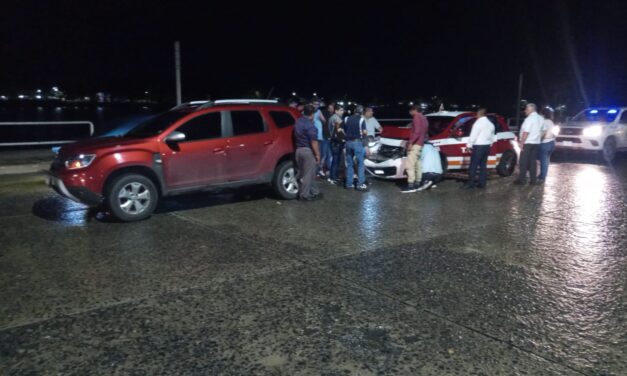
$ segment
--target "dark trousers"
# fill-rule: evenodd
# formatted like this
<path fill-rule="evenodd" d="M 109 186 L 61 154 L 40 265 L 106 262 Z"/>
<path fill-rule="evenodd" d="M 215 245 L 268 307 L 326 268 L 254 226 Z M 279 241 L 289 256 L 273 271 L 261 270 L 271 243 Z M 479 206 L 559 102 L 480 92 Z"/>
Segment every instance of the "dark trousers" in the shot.
<path fill-rule="evenodd" d="M 517 180 L 521 182 L 526 182 L 527 173 L 529 173 L 529 177 L 532 184 L 536 182 L 537 178 L 537 161 L 536 163 L 539 148 L 539 144 L 525 144 L 522 152 L 520 158 L 520 170 L 519 175 Z"/>
<path fill-rule="evenodd" d="M 339 170 L 343 160 L 344 146 L 344 142 L 335 141 L 331 141 L 332 161 L 330 171 L 330 180 L 339 180 Z"/>
<path fill-rule="evenodd" d="M 309 198 L 318 194 L 319 192 L 318 188 L 315 182 L 315 177 L 317 168 L 317 164 L 312 149 L 307 147 L 299 147 L 296 151 L 295 156 L 298 169 L 297 180 L 299 183 L 299 198 Z"/>
<path fill-rule="evenodd" d="M 487 179 L 487 163 L 490 149 L 492 145 L 474 145 L 472 150 L 469 173 L 469 177 L 468 186 L 476 186 L 476 177 L 477 169 L 479 169 L 479 177 L 478 186 L 485 187 Z"/>

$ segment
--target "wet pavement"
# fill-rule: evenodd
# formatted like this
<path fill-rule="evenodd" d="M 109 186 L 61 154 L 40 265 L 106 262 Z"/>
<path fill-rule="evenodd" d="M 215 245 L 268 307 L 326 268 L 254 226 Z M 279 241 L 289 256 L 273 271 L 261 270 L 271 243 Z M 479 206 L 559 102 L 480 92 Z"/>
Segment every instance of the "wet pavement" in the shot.
<path fill-rule="evenodd" d="M 552 166 L 545 186 L 513 187 L 511 178 L 492 177 L 487 190 L 459 190 L 460 183 L 449 179 L 431 191 L 401 195 L 393 182 L 373 181 L 370 192 L 360 193 L 324 184 L 325 200 L 309 203 L 278 201 L 268 197 L 269 191 L 260 187 L 232 192 L 183 196 L 163 201 L 154 217 L 138 223 L 116 223 L 94 211 L 60 197 L 46 188 L 40 175 L 0 175 L 0 374 L 15 375 L 47 374 L 316 375 L 627 375 L 627 156 L 610 167 L 587 158 L 561 156 Z"/>

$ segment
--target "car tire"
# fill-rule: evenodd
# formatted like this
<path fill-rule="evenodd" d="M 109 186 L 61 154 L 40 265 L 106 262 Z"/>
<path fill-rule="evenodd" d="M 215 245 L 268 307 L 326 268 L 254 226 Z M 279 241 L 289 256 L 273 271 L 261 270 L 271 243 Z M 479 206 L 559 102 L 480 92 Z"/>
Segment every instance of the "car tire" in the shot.
<path fill-rule="evenodd" d="M 617 150 L 616 139 L 613 137 L 608 137 L 605 141 L 603 145 L 603 149 L 601 153 L 601 155 L 606 162 L 611 162 L 615 159 Z"/>
<path fill-rule="evenodd" d="M 283 161 L 276 167 L 272 183 L 273 189 L 278 198 L 287 200 L 296 199 L 298 195 L 298 183 L 296 177 L 297 173 L 295 165 L 293 161 Z"/>
<path fill-rule="evenodd" d="M 496 168 L 498 174 L 503 177 L 507 177 L 511 176 L 514 172 L 516 165 L 517 161 L 517 157 L 515 152 L 508 150 L 502 154 L 500 161 Z"/>
<path fill-rule="evenodd" d="M 117 177 L 109 184 L 105 194 L 105 202 L 112 215 L 119 220 L 126 222 L 137 221 L 147 218 L 154 212 L 158 202 L 158 191 L 154 184 L 150 179 L 143 175 L 137 174 L 125 174 Z"/>

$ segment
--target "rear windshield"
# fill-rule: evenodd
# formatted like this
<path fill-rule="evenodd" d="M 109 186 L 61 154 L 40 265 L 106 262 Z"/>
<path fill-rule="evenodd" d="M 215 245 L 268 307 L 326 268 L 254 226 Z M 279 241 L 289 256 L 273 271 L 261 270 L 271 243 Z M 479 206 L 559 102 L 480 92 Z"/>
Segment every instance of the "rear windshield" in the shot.
<path fill-rule="evenodd" d="M 447 128 L 454 117 L 448 116 L 429 116 L 427 117 L 429 125 L 428 133 L 431 137 L 439 134 Z"/>
<path fill-rule="evenodd" d="M 572 120 L 578 122 L 603 122 L 608 123 L 613 122 L 616 118 L 619 112 L 617 109 L 588 109 L 581 112 L 575 116 Z"/>
<path fill-rule="evenodd" d="M 188 114 L 190 112 L 182 111 L 170 111 L 151 118 L 141 123 L 124 135 L 128 137 L 141 138 L 152 137 L 160 134 L 177 121 Z"/>

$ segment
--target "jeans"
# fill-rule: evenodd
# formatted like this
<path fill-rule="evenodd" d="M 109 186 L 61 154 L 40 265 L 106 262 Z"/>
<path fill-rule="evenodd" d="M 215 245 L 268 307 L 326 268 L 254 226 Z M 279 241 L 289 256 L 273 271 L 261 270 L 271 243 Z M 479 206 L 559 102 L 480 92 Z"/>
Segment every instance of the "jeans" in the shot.
<path fill-rule="evenodd" d="M 548 172 L 549 163 L 550 161 L 550 157 L 555 148 L 555 141 L 545 143 L 541 143 L 538 153 L 538 159 L 540 162 L 540 175 L 538 176 L 538 180 L 545 180 Z"/>
<path fill-rule="evenodd" d="M 360 186 L 366 183 L 365 174 L 364 155 L 365 156 L 363 144 L 361 140 L 355 140 L 351 141 L 346 141 L 346 187 L 349 188 L 353 186 L 353 181 L 354 167 L 353 169 L 354 158 L 358 159 L 357 160 L 357 164 L 358 184 Z"/>
<path fill-rule="evenodd" d="M 475 180 L 478 167 L 479 169 L 479 179 L 478 186 L 485 187 L 487 179 L 487 162 L 491 146 L 489 145 L 474 145 L 472 150 L 469 173 L 469 178 L 468 185 L 473 187 L 476 185 Z"/>
<path fill-rule="evenodd" d="M 332 180 L 339 180 L 339 168 L 341 164 L 343 159 L 344 147 L 344 142 L 335 141 L 331 141 L 332 160 L 331 165 L 329 178 Z"/>
<path fill-rule="evenodd" d="M 331 169 L 331 158 L 332 160 L 331 146 L 330 141 L 325 139 L 326 140 L 319 140 L 320 149 L 321 157 L 320 166 L 324 168 L 328 171 Z"/>
<path fill-rule="evenodd" d="M 537 175 L 536 177 L 537 167 L 537 159 L 539 144 L 525 144 L 522 152 L 520 158 L 520 171 L 519 175 L 517 179 L 520 182 L 525 183 L 526 181 L 527 172 L 529 172 L 529 177 L 532 184 L 536 183 Z"/>

